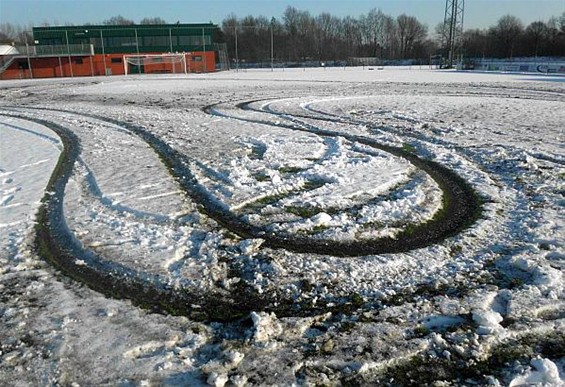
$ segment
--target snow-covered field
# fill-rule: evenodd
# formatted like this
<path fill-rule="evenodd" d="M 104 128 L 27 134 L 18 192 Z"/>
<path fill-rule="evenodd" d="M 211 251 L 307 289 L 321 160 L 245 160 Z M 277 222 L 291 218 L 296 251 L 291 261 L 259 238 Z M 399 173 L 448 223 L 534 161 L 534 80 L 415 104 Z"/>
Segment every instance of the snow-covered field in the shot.
<path fill-rule="evenodd" d="M 565 86 L 563 77 L 433 71 L 426 68 L 371 70 L 356 68 L 229 72 L 182 76 L 141 76 L 0 82 L 0 385 L 339 385 L 562 385 L 565 380 Z M 65 262 L 72 279 L 44 260 L 50 254 L 37 247 L 36 230 L 48 230 Z M 61 216 L 36 224 L 36 214 L 41 208 L 56 209 L 62 200 Z M 88 269 L 112 279 L 108 284 L 85 279 L 79 274 Z M 59 192 L 55 180 L 66 164 L 72 172 Z M 76 158 L 64 154 L 64 145 L 77 147 Z M 150 297 L 142 295 L 149 289 L 160 290 Z"/>

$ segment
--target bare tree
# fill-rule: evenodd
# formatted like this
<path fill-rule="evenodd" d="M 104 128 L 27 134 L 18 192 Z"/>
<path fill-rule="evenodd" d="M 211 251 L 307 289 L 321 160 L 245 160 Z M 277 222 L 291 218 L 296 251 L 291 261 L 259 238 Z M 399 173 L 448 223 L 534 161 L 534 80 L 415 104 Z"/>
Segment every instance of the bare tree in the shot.
<path fill-rule="evenodd" d="M 486 30 L 476 29 L 471 29 L 463 32 L 462 43 L 464 51 L 464 55 L 468 57 L 479 58 L 484 58 L 490 55 L 491 46 L 487 34 Z"/>
<path fill-rule="evenodd" d="M 539 54 L 544 52 L 544 46 L 547 41 L 549 30 L 548 26 L 543 21 L 537 21 L 532 23 L 525 29 L 524 33 L 524 37 L 523 41 L 525 54 L 528 55 L 538 56 Z"/>
<path fill-rule="evenodd" d="M 145 25 L 151 25 L 166 24 L 167 22 L 163 19 L 159 17 L 151 17 L 153 18 L 145 17 L 147 18 L 143 18 L 140 22 L 140 24 Z"/>
<path fill-rule="evenodd" d="M 32 28 L 34 28 L 30 25 L 28 26 L 14 25 L 10 23 L 2 23 L 0 26 L 0 42 L 11 44 L 13 43 L 20 44 L 33 43 Z"/>
<path fill-rule="evenodd" d="M 120 15 L 116 16 L 114 16 L 109 19 L 105 20 L 102 24 L 107 25 L 131 25 L 135 24 L 134 21 L 127 19 Z"/>
<path fill-rule="evenodd" d="M 317 60 L 321 61 L 344 60 L 353 56 L 380 56 L 383 60 L 410 59 L 427 59 L 430 54 L 439 54 L 444 25 L 440 23 L 435 29 L 435 35 L 432 40 L 428 38 L 428 28 L 414 17 L 404 14 L 394 18 L 375 9 L 357 18 L 349 16 L 342 18 L 335 17 L 328 13 L 322 13 L 316 16 L 289 6 L 285 11 L 281 20 L 249 16 L 241 20 L 232 14 L 223 21 L 223 33 L 233 58 L 235 53 L 235 29 L 239 32 L 238 51 L 241 58 L 251 61 L 265 61 L 270 55 L 270 42 L 271 30 L 274 41 L 274 57 L 280 60 L 294 61 Z M 510 15 L 505 16 L 489 29 L 479 29 L 463 31 L 463 46 L 465 57 L 499 57 L 523 55 L 565 56 L 565 13 L 546 22 L 533 22 L 525 30 L 520 20 Z"/>
<path fill-rule="evenodd" d="M 17 34 L 15 26 L 10 23 L 3 23 L 1 24 L 0 25 L 0 41 L 3 42 L 9 43 L 15 40 Z"/>
<path fill-rule="evenodd" d="M 236 29 L 238 26 L 238 21 L 237 16 L 233 13 L 229 14 L 222 22 L 222 29 L 225 40 L 227 44 L 228 49 L 228 53 L 230 57 L 234 63 L 237 57 L 236 52 Z"/>
<path fill-rule="evenodd" d="M 283 16 L 283 23 L 288 35 L 288 40 L 289 56 L 291 60 L 304 60 L 314 53 L 314 48 L 313 33 L 315 22 L 308 11 L 300 11 L 293 7 L 288 6 L 286 9 Z"/>
<path fill-rule="evenodd" d="M 340 27 L 341 29 L 341 20 L 338 18 L 333 16 L 328 13 L 322 13 L 315 18 L 313 28 L 315 32 L 315 44 L 318 60 L 335 60 L 339 54 L 337 50 L 337 43 Z"/>
<path fill-rule="evenodd" d="M 497 24 L 489 29 L 489 33 L 496 45 L 497 49 L 496 54 L 502 57 L 513 57 L 515 47 L 518 39 L 523 32 L 523 26 L 521 21 L 513 15 L 507 15 L 502 17 L 498 20 Z"/>
<path fill-rule="evenodd" d="M 439 22 L 436 26 L 434 30 L 434 35 L 433 37 L 440 45 L 443 44 L 444 38 L 446 35 L 447 30 L 448 32 L 448 26 L 449 25 L 444 22 Z"/>
<path fill-rule="evenodd" d="M 361 15 L 360 20 L 361 29 L 364 43 L 367 45 L 369 50 L 368 55 L 371 56 L 383 56 L 384 40 L 384 28 L 385 16 L 381 10 L 371 9 L 367 15 Z"/>
<path fill-rule="evenodd" d="M 340 32 L 341 44 L 343 48 L 339 50 L 344 54 L 345 58 L 353 56 L 360 56 L 360 48 L 362 44 L 362 36 L 360 24 L 358 20 L 350 16 L 348 16 L 343 19 L 342 23 L 342 27 Z"/>
<path fill-rule="evenodd" d="M 565 56 L 565 33 L 562 32 L 561 25 L 561 21 L 558 17 L 553 17 L 548 20 L 547 24 L 548 28 L 548 34 L 547 41 L 548 47 L 546 55 L 553 56 Z"/>
<path fill-rule="evenodd" d="M 400 46 L 399 41 L 398 26 L 396 20 L 391 16 L 386 15 L 384 19 L 384 44 L 386 52 L 385 57 L 391 59 L 398 57 L 398 47 Z"/>
<path fill-rule="evenodd" d="M 403 14 L 397 17 L 398 32 L 400 41 L 400 55 L 401 59 L 405 59 L 411 57 L 417 45 L 422 44 L 427 36 L 427 27 L 418 21 L 415 17 Z"/>

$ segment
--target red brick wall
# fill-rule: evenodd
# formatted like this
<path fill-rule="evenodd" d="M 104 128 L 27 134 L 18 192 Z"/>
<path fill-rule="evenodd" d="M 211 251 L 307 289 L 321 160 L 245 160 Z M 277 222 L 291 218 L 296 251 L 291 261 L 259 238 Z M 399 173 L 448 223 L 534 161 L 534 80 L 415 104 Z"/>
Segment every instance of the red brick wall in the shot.
<path fill-rule="evenodd" d="M 92 76 L 105 75 L 104 70 L 104 59 L 109 75 L 123 75 L 124 71 L 123 54 L 112 54 L 104 55 L 98 54 L 91 57 L 87 56 L 83 57 L 71 57 L 71 64 L 69 66 L 69 58 L 65 57 L 57 58 L 58 57 L 42 58 L 31 58 L 30 61 L 33 74 L 33 78 L 71 77 L 71 67 L 72 64 L 72 76 Z M 215 72 L 215 56 L 214 52 L 194 52 L 186 55 L 187 61 L 187 70 L 190 72 L 195 72 L 199 73 L 204 72 L 204 65 L 207 72 Z M 16 59 L 7 70 L 0 74 L 0 79 L 19 79 L 30 78 L 30 72 L 27 68 L 27 59 Z M 149 64 L 144 67 L 144 73 L 168 73 L 173 72 L 172 64 L 168 63 L 163 63 L 159 64 Z M 178 63 L 176 66 L 176 72 L 182 72 L 182 64 Z"/>

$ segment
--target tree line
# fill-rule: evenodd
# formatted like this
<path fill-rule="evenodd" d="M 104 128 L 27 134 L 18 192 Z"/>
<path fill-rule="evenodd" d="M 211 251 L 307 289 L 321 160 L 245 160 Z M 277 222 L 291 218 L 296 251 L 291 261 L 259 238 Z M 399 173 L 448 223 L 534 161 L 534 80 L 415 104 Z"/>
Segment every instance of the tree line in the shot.
<path fill-rule="evenodd" d="M 327 13 L 316 15 L 288 6 L 281 19 L 250 16 L 239 18 L 232 13 L 223 20 L 221 28 L 231 58 L 237 57 L 242 62 L 268 62 L 272 56 L 275 62 L 286 61 L 295 62 L 312 61 L 326 62 L 347 60 L 353 57 L 376 57 L 382 60 L 418 60 L 427 62 L 432 55 L 445 54 L 443 37 L 444 23 L 437 24 L 433 32 L 415 17 L 404 14 L 393 17 L 375 8 L 357 18 L 349 16 L 340 18 Z M 544 21 L 536 21 L 526 26 L 517 18 L 511 15 L 502 16 L 496 24 L 484 29 L 467 29 L 462 36 L 462 55 L 472 58 L 506 58 L 544 56 L 565 57 L 565 12 L 560 16 Z"/>
<path fill-rule="evenodd" d="M 428 37 L 428 28 L 416 18 L 403 14 L 395 18 L 385 14 L 381 10 L 374 9 L 356 19 L 350 16 L 340 18 L 325 12 L 313 17 L 308 11 L 302 11 L 292 7 L 287 7 L 281 19 L 249 16 L 239 19 L 233 14 L 222 21 L 222 31 L 231 59 L 235 57 L 235 48 L 237 39 L 237 55 L 240 60 L 249 62 L 266 61 L 273 55 L 275 61 L 293 61 L 297 62 L 308 61 L 338 61 L 353 57 L 375 57 L 397 59 L 422 58 L 435 49 L 434 41 Z"/>
<path fill-rule="evenodd" d="M 318 15 L 289 6 L 280 19 L 249 15 L 241 18 L 232 13 L 224 19 L 216 35 L 216 40 L 227 44 L 229 57 L 247 63 L 270 62 L 271 58 L 276 62 L 296 62 L 315 61 L 320 62 L 345 61 L 353 57 L 375 57 L 384 60 L 416 60 L 427 61 L 433 55 L 443 54 L 443 23 L 438 24 L 433 31 L 415 17 L 405 14 L 395 17 L 385 14 L 377 8 L 357 17 L 337 17 L 325 12 Z M 504 58 L 527 57 L 565 57 L 565 12 L 560 16 L 555 16 L 546 21 L 535 21 L 526 26 L 517 18 L 511 15 L 502 16 L 495 25 L 483 29 L 469 29 L 464 31 L 462 38 L 463 56 L 473 58 Z M 25 27 L 4 23 L 0 27 L 0 42 L 32 43 L 31 26 Z M 102 25 L 134 25 L 134 21 L 119 15 L 103 21 Z M 166 24 L 165 20 L 159 17 L 143 18 L 139 24 Z"/>

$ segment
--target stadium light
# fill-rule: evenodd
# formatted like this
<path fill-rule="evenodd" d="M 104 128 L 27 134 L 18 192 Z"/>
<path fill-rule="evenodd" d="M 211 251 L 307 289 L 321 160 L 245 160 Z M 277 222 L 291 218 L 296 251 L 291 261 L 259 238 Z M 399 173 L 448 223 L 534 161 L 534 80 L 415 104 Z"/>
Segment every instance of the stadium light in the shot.
<path fill-rule="evenodd" d="M 236 23 L 234 27 L 235 35 L 235 47 L 236 65 L 236 72 L 239 72 L 239 67 L 238 48 L 238 41 L 237 24 L 237 20 Z"/>
<path fill-rule="evenodd" d="M 74 77 L 72 65 L 71 55 L 69 43 L 68 32 L 66 28 L 65 30 L 66 42 L 68 54 L 69 65 L 70 69 L 71 77 Z"/>
<path fill-rule="evenodd" d="M 271 70 L 273 73 L 274 69 L 274 47 L 273 34 L 274 36 L 273 29 L 274 29 L 273 26 L 275 21 L 274 16 L 271 20 L 270 26 L 271 40 Z"/>
<path fill-rule="evenodd" d="M 28 68 L 30 75 L 30 79 L 33 79 L 33 73 L 31 65 L 30 54 L 29 52 L 30 50 L 28 43 L 27 37 L 27 33 L 31 31 L 24 31 L 24 34 L 26 49 L 27 58 Z"/>
<path fill-rule="evenodd" d="M 100 33 L 101 47 L 102 55 L 104 70 L 104 75 L 107 76 L 108 74 L 106 62 L 105 48 L 104 43 L 103 37 L 103 33 L 102 29 L 100 29 Z"/>

